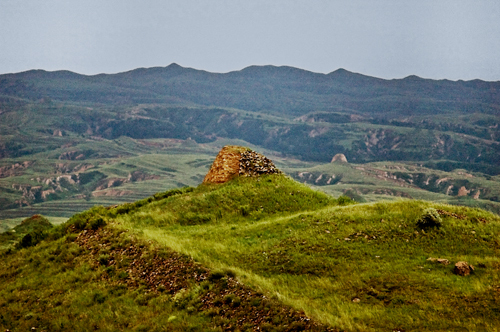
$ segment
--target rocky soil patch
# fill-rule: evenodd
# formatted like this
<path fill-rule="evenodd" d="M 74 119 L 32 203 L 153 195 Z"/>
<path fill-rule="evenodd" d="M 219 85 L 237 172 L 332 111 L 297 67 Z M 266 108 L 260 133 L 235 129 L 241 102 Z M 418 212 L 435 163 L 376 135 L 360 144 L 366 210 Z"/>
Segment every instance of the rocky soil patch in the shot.
<path fill-rule="evenodd" d="M 264 174 L 277 174 L 282 172 L 279 171 L 271 160 L 260 154 L 253 151 L 243 151 L 241 155 L 239 162 L 239 176 L 258 176 Z"/>
<path fill-rule="evenodd" d="M 22 175 L 24 170 L 26 169 L 34 163 L 33 161 L 26 161 L 19 163 L 19 162 L 12 165 L 0 167 L 0 178 L 4 178 L 14 176 Z"/>
<path fill-rule="evenodd" d="M 278 302 L 241 284 L 230 271 L 210 271 L 186 256 L 166 249 L 156 249 L 132 239 L 125 231 L 117 232 L 106 227 L 95 230 L 83 230 L 74 241 L 82 247 L 87 249 L 94 267 L 104 266 L 109 273 L 102 275 L 107 282 L 125 284 L 129 289 L 146 285 L 151 298 L 159 292 L 167 292 L 173 295 L 176 306 L 189 311 L 202 313 L 211 317 L 214 325 L 221 327 L 224 331 L 303 331 L 336 331 L 311 319 L 302 312 L 282 305 Z"/>

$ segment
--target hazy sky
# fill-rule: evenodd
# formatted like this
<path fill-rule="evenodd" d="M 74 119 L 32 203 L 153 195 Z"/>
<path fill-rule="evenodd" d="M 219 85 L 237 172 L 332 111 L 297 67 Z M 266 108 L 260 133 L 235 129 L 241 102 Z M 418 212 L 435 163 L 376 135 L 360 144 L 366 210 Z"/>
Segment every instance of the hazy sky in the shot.
<path fill-rule="evenodd" d="M 383 78 L 399 78 L 414 74 L 422 77 L 431 78 L 500 80 L 500 0 L 461 0 L 360 0 L 330 1 L 310 0 L 299 1 L 289 0 L 195 0 L 0 0 L 0 73 L 18 72 L 33 69 L 57 70 L 65 69 L 84 74 L 115 73 L 141 67 L 165 66 L 175 62 L 183 66 L 217 72 L 239 70 L 250 65 L 288 65 L 326 74 L 339 68 Z"/>

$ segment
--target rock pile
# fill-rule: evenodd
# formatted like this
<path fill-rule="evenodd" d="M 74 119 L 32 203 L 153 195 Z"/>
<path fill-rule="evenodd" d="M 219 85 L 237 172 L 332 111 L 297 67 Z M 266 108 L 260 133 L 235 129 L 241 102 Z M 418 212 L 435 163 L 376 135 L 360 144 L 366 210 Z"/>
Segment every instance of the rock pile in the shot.
<path fill-rule="evenodd" d="M 221 150 L 214 161 L 209 171 L 205 177 L 203 183 L 224 183 L 237 176 L 258 176 L 264 174 L 271 174 L 282 173 L 276 167 L 271 160 L 262 155 L 244 147 L 238 146 L 224 146 Z"/>
<path fill-rule="evenodd" d="M 271 160 L 260 154 L 250 150 L 241 153 L 241 157 L 239 161 L 239 175 L 244 176 L 258 176 L 264 174 L 278 174 L 282 172 L 279 171 Z"/>

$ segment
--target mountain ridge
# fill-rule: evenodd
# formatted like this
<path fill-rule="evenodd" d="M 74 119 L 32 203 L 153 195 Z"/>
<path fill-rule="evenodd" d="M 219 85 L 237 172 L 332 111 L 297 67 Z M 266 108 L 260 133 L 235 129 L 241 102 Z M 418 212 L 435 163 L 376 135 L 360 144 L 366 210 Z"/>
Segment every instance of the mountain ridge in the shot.
<path fill-rule="evenodd" d="M 233 71 L 226 73 L 214 73 L 180 66 L 175 63 L 165 67 L 139 68 L 121 73 L 111 74 L 84 75 L 64 70 L 56 71 L 32 70 L 20 73 L 0 75 L 0 95 L 13 95 L 7 88 L 10 84 L 26 84 L 25 93 L 31 92 L 31 99 L 46 96 L 55 99 L 111 103 L 122 97 L 121 89 L 129 87 L 128 98 L 129 102 L 164 101 L 166 96 L 177 97 L 198 103 L 254 110 L 259 107 L 249 98 L 249 94 L 256 98 L 274 100 L 265 107 L 272 111 L 277 108 L 284 109 L 278 105 L 289 100 L 301 104 L 303 96 L 311 106 L 324 109 L 331 103 L 357 103 L 370 100 L 376 104 L 381 104 L 375 98 L 389 98 L 394 96 L 404 102 L 417 98 L 439 109 L 437 102 L 454 102 L 458 101 L 485 105 L 497 103 L 500 99 L 500 82 L 489 82 L 478 80 L 464 81 L 435 80 L 420 78 L 413 75 L 400 79 L 388 80 L 351 72 L 341 68 L 327 74 L 310 72 L 306 70 L 288 66 L 250 66 L 238 71 Z M 230 102 L 231 98 L 224 100 L 219 96 L 231 96 L 239 98 L 242 102 Z M 95 94 L 97 88 L 109 95 L 104 99 Z M 152 97 L 151 92 L 160 94 Z M 269 88 L 273 91 L 271 97 Z M 365 108 L 359 104 L 358 108 Z M 189 94 L 184 94 L 187 89 Z"/>
<path fill-rule="evenodd" d="M 189 70 L 197 72 L 201 72 L 211 74 L 222 75 L 233 74 L 258 69 L 273 68 L 290 70 L 318 75 L 329 76 L 350 74 L 383 81 L 398 81 L 413 78 L 429 81 L 444 81 L 460 83 L 459 82 L 465 83 L 472 82 L 499 83 L 500 81 L 493 81 L 478 79 L 479 78 L 467 80 L 459 79 L 453 80 L 445 78 L 425 78 L 414 74 L 410 74 L 400 78 L 383 78 L 375 76 L 367 75 L 357 72 L 351 71 L 341 67 L 330 72 L 322 73 L 287 65 L 250 65 L 240 69 L 223 72 L 208 71 L 191 67 L 185 67 L 174 62 L 166 66 L 140 67 L 128 70 L 112 73 L 83 74 L 78 72 L 65 69 L 51 70 L 39 69 L 30 69 L 18 72 L 13 72 L 0 74 L 0 78 L 5 77 L 9 77 L 19 75 L 25 75 L 35 73 L 67 73 L 84 77 L 97 77 L 121 75 L 138 71 L 161 70 Z"/>

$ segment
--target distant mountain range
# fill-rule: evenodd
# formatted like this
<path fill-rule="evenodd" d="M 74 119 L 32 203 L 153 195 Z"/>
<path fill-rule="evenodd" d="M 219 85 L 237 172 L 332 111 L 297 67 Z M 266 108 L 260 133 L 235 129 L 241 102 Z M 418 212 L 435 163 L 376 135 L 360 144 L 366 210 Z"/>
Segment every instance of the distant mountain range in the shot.
<path fill-rule="evenodd" d="M 498 115 L 500 111 L 500 82 L 432 80 L 411 76 L 402 79 L 386 80 L 362 75 L 339 69 L 328 74 L 321 74 L 291 67 L 261 66 L 251 66 L 242 70 L 221 74 L 181 67 L 175 63 L 166 67 L 142 68 L 123 73 L 86 76 L 67 71 L 47 72 L 39 69 L 15 74 L 0 75 L 0 95 L 32 99 L 49 98 L 66 101 L 109 104 L 152 103 L 163 103 L 194 104 L 207 106 L 230 107 L 251 111 L 261 111 L 274 114 L 298 116 L 314 111 L 344 111 L 388 117 L 403 115 L 439 114 L 453 112 L 464 114 L 475 112 Z"/>

